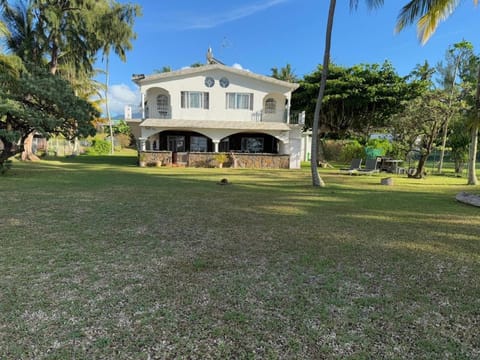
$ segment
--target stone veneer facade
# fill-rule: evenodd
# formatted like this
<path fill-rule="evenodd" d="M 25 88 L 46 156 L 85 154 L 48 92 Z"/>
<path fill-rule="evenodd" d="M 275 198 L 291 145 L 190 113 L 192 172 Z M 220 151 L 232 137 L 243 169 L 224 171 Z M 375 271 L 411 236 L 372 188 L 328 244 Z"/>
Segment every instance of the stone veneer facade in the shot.
<path fill-rule="evenodd" d="M 216 153 L 194 152 L 189 152 L 182 158 L 183 162 L 177 162 L 177 164 L 192 167 L 219 167 L 218 156 L 221 154 L 225 155 L 227 159 L 222 165 L 226 167 L 243 168 L 259 168 L 282 169 L 289 169 L 290 159 L 289 155 L 249 153 Z M 139 166 L 165 166 L 172 165 L 173 154 L 169 151 L 144 151 L 139 153 Z"/>

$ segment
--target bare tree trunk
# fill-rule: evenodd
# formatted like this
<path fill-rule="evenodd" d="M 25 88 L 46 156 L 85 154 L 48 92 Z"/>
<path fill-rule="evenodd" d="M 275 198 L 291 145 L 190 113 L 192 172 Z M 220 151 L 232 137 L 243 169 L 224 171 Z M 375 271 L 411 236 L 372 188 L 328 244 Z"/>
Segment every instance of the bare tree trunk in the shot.
<path fill-rule="evenodd" d="M 33 146 L 34 132 L 31 132 L 24 141 L 24 150 L 21 155 L 21 159 L 24 161 L 37 161 L 41 159 L 33 153 Z"/>
<path fill-rule="evenodd" d="M 472 125 L 471 134 L 471 140 L 469 150 L 469 157 L 468 176 L 468 180 L 467 185 L 478 185 L 478 180 L 476 174 L 476 157 L 477 153 L 478 133 L 478 123 Z"/>
<path fill-rule="evenodd" d="M 328 73 L 330 56 L 331 40 L 332 30 L 336 4 L 336 0 L 330 0 L 329 12 L 328 17 L 326 32 L 325 46 L 323 62 L 322 74 L 318 96 L 315 109 L 314 118 L 312 129 L 312 138 L 311 161 L 312 185 L 316 187 L 325 187 L 325 184 L 319 175 L 318 170 L 318 152 L 319 130 L 319 125 L 322 103 L 324 95 Z"/>
<path fill-rule="evenodd" d="M 477 154 L 478 134 L 480 119 L 480 67 L 479 65 L 477 76 L 477 85 L 475 103 L 475 109 L 473 122 L 471 132 L 471 141 L 469 151 L 468 183 L 466 184 L 471 185 L 478 185 L 478 180 L 476 174 L 476 158 Z"/>
<path fill-rule="evenodd" d="M 114 154 L 114 143 L 113 130 L 113 126 L 110 112 L 109 107 L 109 100 L 108 96 L 109 86 L 109 54 L 107 54 L 106 57 L 106 74 L 105 95 L 105 106 L 109 125 L 110 129 L 111 152 L 111 154 Z"/>
<path fill-rule="evenodd" d="M 443 164 L 444 160 L 445 150 L 447 139 L 448 124 L 449 120 L 449 116 L 446 117 L 443 127 L 443 131 L 442 144 L 439 162 L 438 167 L 438 172 L 441 173 L 442 173 L 443 169 Z"/>

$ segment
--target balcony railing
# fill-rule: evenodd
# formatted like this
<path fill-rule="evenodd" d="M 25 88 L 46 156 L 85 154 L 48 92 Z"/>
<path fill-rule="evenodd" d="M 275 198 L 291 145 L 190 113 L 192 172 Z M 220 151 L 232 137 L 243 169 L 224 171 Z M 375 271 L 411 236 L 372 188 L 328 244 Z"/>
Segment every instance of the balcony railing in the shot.
<path fill-rule="evenodd" d="M 294 125 L 305 125 L 305 111 L 299 112 L 290 112 L 290 119 L 288 119 L 288 111 L 284 109 L 283 118 L 283 122 Z M 251 117 L 252 121 L 260 122 L 269 121 L 266 119 L 272 119 L 278 118 L 273 114 L 265 114 L 262 110 L 251 113 Z"/>

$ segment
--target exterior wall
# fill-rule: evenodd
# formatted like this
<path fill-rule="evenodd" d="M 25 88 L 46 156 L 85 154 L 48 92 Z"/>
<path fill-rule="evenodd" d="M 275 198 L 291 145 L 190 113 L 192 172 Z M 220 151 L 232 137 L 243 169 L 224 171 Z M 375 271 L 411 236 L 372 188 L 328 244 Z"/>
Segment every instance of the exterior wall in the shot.
<path fill-rule="evenodd" d="M 301 128 L 295 128 L 290 131 L 289 136 L 288 148 L 287 153 L 290 154 L 290 169 L 299 169 L 301 166 L 301 149 L 302 145 L 301 136 Z"/>
<path fill-rule="evenodd" d="M 311 150 L 312 136 L 311 131 L 307 131 L 309 132 L 303 132 L 302 135 L 301 153 L 301 157 L 302 161 L 310 161 L 311 155 Z"/>
<path fill-rule="evenodd" d="M 210 70 L 206 69 L 205 72 L 198 73 L 191 75 L 175 76 L 171 78 L 159 79 L 141 87 L 141 92 L 145 94 L 148 110 L 148 117 L 156 118 L 156 96 L 161 93 L 168 93 L 170 99 L 171 119 L 208 120 L 251 121 L 258 121 L 255 115 L 262 112 L 266 96 L 272 93 L 277 101 L 277 110 L 275 114 L 269 114 L 267 121 L 278 122 L 284 122 L 285 99 L 290 103 L 291 89 L 237 74 L 217 69 Z M 209 109 L 191 109 L 181 108 L 181 91 L 196 91 L 209 93 Z M 226 109 L 226 93 L 253 93 L 253 109 Z M 204 84 L 206 76 L 214 77 L 215 83 L 211 89 Z M 226 88 L 220 87 L 219 80 L 223 77 L 229 78 L 230 85 Z"/>
<path fill-rule="evenodd" d="M 289 155 L 263 154 L 229 153 L 224 153 L 227 157 L 228 160 L 224 163 L 224 166 L 238 168 L 255 168 L 288 169 L 290 164 Z M 147 151 L 143 152 L 140 152 L 139 158 L 140 166 L 157 166 L 161 164 L 163 166 L 172 164 L 172 152 L 164 151 L 159 152 L 151 151 Z M 215 159 L 218 153 L 199 153 L 191 152 L 186 155 L 186 166 L 193 167 L 217 167 L 219 162 Z"/>

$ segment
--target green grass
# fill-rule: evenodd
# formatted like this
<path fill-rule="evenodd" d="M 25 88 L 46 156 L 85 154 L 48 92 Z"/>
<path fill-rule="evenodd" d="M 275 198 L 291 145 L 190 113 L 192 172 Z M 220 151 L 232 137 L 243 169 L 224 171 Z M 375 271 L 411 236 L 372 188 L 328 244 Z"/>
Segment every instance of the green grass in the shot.
<path fill-rule="evenodd" d="M 454 202 L 457 191 L 480 191 L 465 185 L 467 180 L 433 175 L 421 181 L 394 176 L 394 187 L 379 185 L 381 176 L 344 176 L 333 170 L 321 170 L 328 187 L 316 190 L 310 186 L 309 170 L 267 170 L 164 168 L 137 168 L 133 156 L 82 157 L 27 164 L 15 162 L 13 170 L 0 179 L 0 359 L 52 359 L 245 358 L 249 359 L 304 358 L 474 359 L 480 356 L 480 209 Z M 225 186 L 216 185 L 225 176 L 233 184 Z"/>

